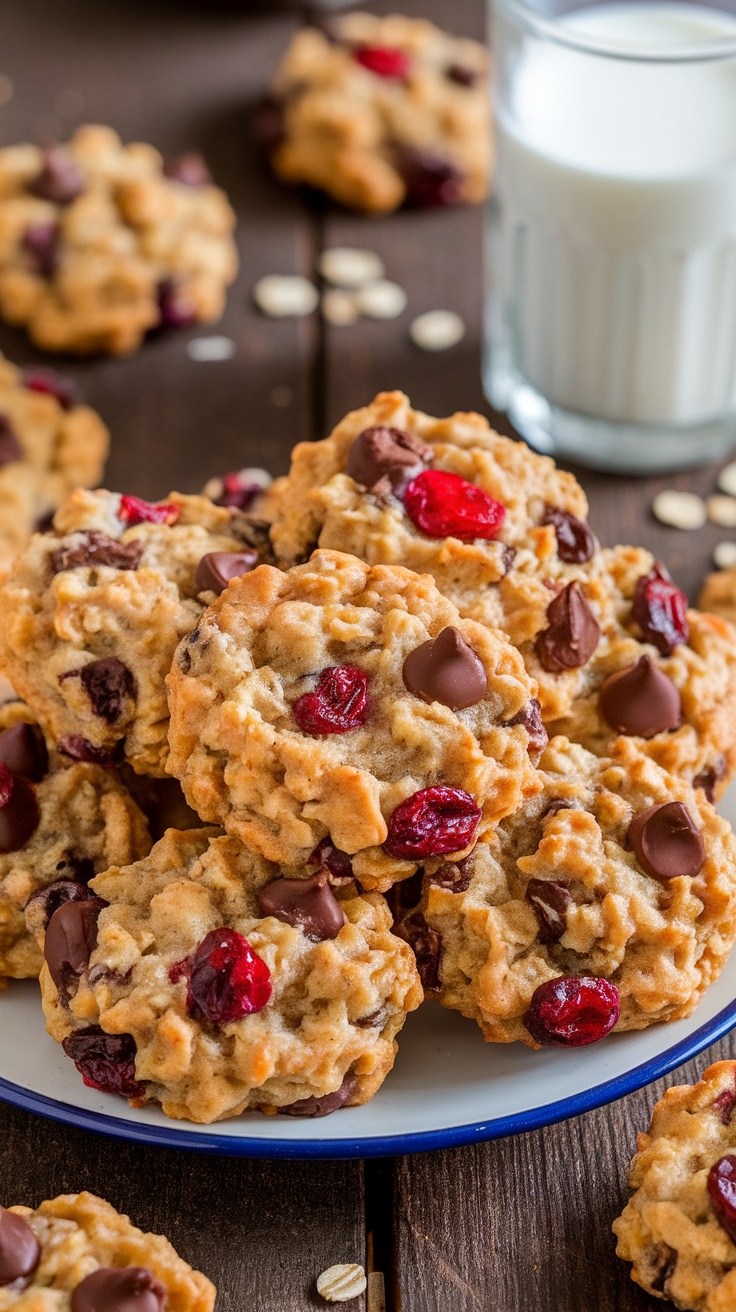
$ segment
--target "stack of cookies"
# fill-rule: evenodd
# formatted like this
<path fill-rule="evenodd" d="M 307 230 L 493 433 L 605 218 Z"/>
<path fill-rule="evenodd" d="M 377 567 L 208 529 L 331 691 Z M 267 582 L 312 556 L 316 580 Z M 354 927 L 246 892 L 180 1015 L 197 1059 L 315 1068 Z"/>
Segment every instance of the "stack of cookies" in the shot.
<path fill-rule="evenodd" d="M 368 1101 L 392 1068 L 400 1026 L 425 995 L 477 1021 L 487 1041 L 570 1048 L 688 1014 L 720 972 L 736 936 L 736 844 L 712 806 L 736 770 L 736 633 L 724 620 L 692 611 L 662 565 L 637 547 L 600 548 L 586 520 L 587 502 L 575 479 L 470 413 L 434 420 L 394 392 L 345 417 L 327 440 L 295 448 L 289 475 L 268 487 L 234 475 L 208 486 L 211 496 L 170 495 L 156 505 L 113 492 L 76 490 L 22 551 L 0 585 L 0 668 L 19 696 L 5 707 L 0 752 L 0 972 L 10 978 L 39 975 L 47 1028 L 91 1086 L 204 1124 L 251 1109 L 311 1117 Z"/>

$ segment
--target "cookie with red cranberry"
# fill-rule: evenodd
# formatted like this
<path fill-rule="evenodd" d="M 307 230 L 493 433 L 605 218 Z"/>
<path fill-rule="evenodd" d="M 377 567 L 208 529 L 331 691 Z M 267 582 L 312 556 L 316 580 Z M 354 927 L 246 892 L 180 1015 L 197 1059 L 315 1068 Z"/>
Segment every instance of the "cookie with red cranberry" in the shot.
<path fill-rule="evenodd" d="M 117 1312 L 213 1312 L 217 1290 L 205 1276 L 189 1267 L 164 1236 L 142 1232 L 105 1200 L 85 1191 L 44 1201 L 36 1209 L 24 1206 L 0 1207 L 0 1307 L 3 1312 Z"/>
<path fill-rule="evenodd" d="M 194 629 L 205 604 L 224 588 L 232 574 L 252 568 L 259 558 L 247 516 L 202 498 L 173 494 L 164 502 L 154 504 L 114 493 L 76 491 L 55 516 L 53 531 L 35 536 L 0 587 L 3 622 L 0 637 L 0 667 L 37 716 L 46 733 L 67 757 L 106 766 L 127 760 L 138 773 L 164 776 L 167 752 L 168 709 L 164 681 L 179 640 Z"/>
<path fill-rule="evenodd" d="M 266 858 L 286 865 L 302 863 L 324 837 L 353 858 L 354 873 L 364 887 L 383 889 L 412 873 L 419 861 L 442 856 L 459 857 L 492 825 L 539 789 L 530 755 L 539 749 L 538 707 L 520 656 L 498 632 L 459 616 L 454 606 L 438 592 L 430 577 L 396 566 L 369 566 L 352 556 L 320 549 L 304 564 L 285 572 L 264 565 L 230 584 L 178 648 L 168 681 L 171 714 L 169 771 L 180 779 L 189 803 L 204 820 L 222 824 Z"/>
<path fill-rule="evenodd" d="M 273 84 L 271 95 L 260 108 L 255 129 L 276 176 L 289 184 L 304 183 L 324 191 L 345 206 L 373 213 L 387 213 L 405 204 L 428 207 L 480 202 L 488 194 L 492 161 L 488 54 L 476 41 L 452 37 L 426 20 L 356 13 L 330 20 L 328 28 L 304 27 L 295 34 Z"/>
<path fill-rule="evenodd" d="M 598 1040 L 613 1029 L 630 1030 L 688 1015 L 720 972 L 736 937 L 736 840 L 701 792 L 668 774 L 623 737 L 607 758 L 597 758 L 562 737 L 552 739 L 539 765 L 544 791 L 507 819 L 459 865 L 441 867 L 391 891 L 398 932 L 414 946 L 424 987 L 445 1005 L 475 1019 L 490 1042 L 521 1041 L 531 1046 L 577 1047 Z"/>
<path fill-rule="evenodd" d="M 736 1151 L 736 1061 L 720 1061 L 708 1067 L 698 1084 L 670 1087 L 654 1108 L 649 1131 L 638 1135 L 637 1152 L 631 1164 L 629 1182 L 634 1194 L 612 1226 L 618 1240 L 617 1255 L 632 1264 L 631 1278 L 654 1297 L 670 1300 L 677 1308 L 694 1312 L 730 1312 L 736 1305 Z"/>
<path fill-rule="evenodd" d="M 236 838 L 203 829 L 179 833 L 170 829 L 143 862 L 110 870 L 91 882 L 88 899 L 57 911 L 46 931 L 41 982 L 47 1025 L 89 1085 L 128 1097 L 134 1105 L 156 1100 L 170 1116 L 207 1124 L 254 1108 L 310 1117 L 364 1102 L 376 1092 L 394 1063 L 397 1033 L 422 996 L 413 956 L 406 944 L 392 934 L 389 909 L 380 894 L 360 893 L 349 872 L 341 873 L 330 852 L 316 857 L 312 866 L 286 871 L 246 850 Z"/>
<path fill-rule="evenodd" d="M 0 315 L 9 323 L 25 326 L 36 345 L 51 352 L 127 354 L 139 348 L 147 331 L 160 327 L 186 327 L 218 319 L 223 312 L 226 289 L 237 273 L 237 254 L 232 235 L 235 218 L 224 192 L 214 186 L 203 159 L 192 154 L 166 162 L 151 145 L 124 145 L 111 127 L 85 126 L 78 128 L 68 143 L 45 148 L 22 144 L 0 150 Z"/>

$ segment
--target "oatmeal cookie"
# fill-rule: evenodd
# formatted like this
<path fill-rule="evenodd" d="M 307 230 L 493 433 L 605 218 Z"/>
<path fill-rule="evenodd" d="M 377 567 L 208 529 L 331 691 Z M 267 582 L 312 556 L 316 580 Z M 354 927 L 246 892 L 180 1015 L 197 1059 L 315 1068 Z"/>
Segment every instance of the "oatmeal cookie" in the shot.
<path fill-rule="evenodd" d="M 462 853 L 492 824 L 538 790 L 528 752 L 536 747 L 534 689 L 517 654 L 496 630 L 462 619 L 429 578 L 396 566 L 371 567 L 352 556 L 324 550 L 286 573 L 265 565 L 230 584 L 179 647 L 168 680 L 171 715 L 169 771 L 181 780 L 188 801 L 203 819 L 220 823 L 269 860 L 297 866 L 325 836 L 353 859 L 353 870 L 363 886 L 382 890 L 412 873 L 419 858 Z"/>
<path fill-rule="evenodd" d="M 424 986 L 445 1005 L 475 1019 L 489 1041 L 576 1046 L 601 1037 L 614 1026 L 623 1031 L 689 1015 L 708 986 L 718 977 L 736 936 L 736 839 L 702 794 L 666 773 L 624 737 L 615 744 L 608 758 L 597 758 L 562 737 L 552 739 L 539 764 L 544 790 L 516 815 L 508 818 L 458 866 L 440 868 L 393 890 L 390 897 L 397 912 L 396 932 L 414 944 Z M 561 1018 L 570 1030 L 554 1028 Z"/>
<path fill-rule="evenodd" d="M 736 625 L 736 568 L 731 568 L 718 571 L 707 576 L 698 599 L 698 605 L 701 610 L 715 614 Z"/>
<path fill-rule="evenodd" d="M 112 1312 L 212 1312 L 217 1292 L 207 1277 L 189 1267 L 164 1236 L 142 1232 L 105 1200 L 87 1192 L 44 1201 L 35 1209 L 23 1206 L 0 1208 L 0 1312 L 93 1312 L 100 1307 Z"/>
<path fill-rule="evenodd" d="M 106 126 L 80 126 L 68 144 L 44 149 L 25 144 L 0 150 L 0 314 L 9 323 L 25 326 L 35 343 L 47 351 L 124 354 L 137 350 L 146 332 L 159 326 L 184 326 L 217 320 L 223 312 L 226 289 L 237 273 L 237 255 L 232 236 L 235 218 L 223 191 L 213 185 L 203 160 L 194 154 L 166 162 L 150 144 L 123 145 L 115 132 Z"/>
<path fill-rule="evenodd" d="M 258 559 L 258 548 L 250 546 L 251 523 L 247 517 L 202 498 L 172 493 L 165 503 L 154 504 L 114 493 L 76 491 L 55 515 L 53 532 L 36 535 L 0 587 L 3 623 L 0 635 L 0 667 L 37 716 L 46 733 L 68 757 L 109 765 L 126 759 L 138 773 L 164 776 L 167 751 L 168 712 L 164 682 L 178 641 L 195 627 L 204 606 L 224 587 L 232 572 L 252 568 Z"/>
<path fill-rule="evenodd" d="M 52 919 L 46 934 L 42 989 L 48 1028 L 93 1087 L 126 1095 L 134 1105 L 157 1100 L 168 1116 L 207 1123 L 254 1109 L 313 1116 L 367 1101 L 380 1086 L 395 1061 L 395 1035 L 422 998 L 413 957 L 407 945 L 390 933 L 391 916 L 380 894 L 359 893 L 353 881 L 320 865 L 293 878 L 241 846 L 237 839 L 202 829 L 178 833 L 170 829 L 143 862 L 107 872 L 89 885 L 95 896 Z"/>
<path fill-rule="evenodd" d="M 489 190 L 492 157 L 488 54 L 479 42 L 451 37 L 426 20 L 355 13 L 330 21 L 328 29 L 304 28 L 294 36 L 256 126 L 275 173 L 286 183 L 306 183 L 329 193 L 338 203 L 367 212 L 387 213 L 407 203 L 426 207 L 483 201 Z"/>
<path fill-rule="evenodd" d="M 736 1215 L 733 1180 L 736 1176 L 736 1123 L 732 1122 L 736 1101 L 736 1061 L 722 1061 L 709 1066 L 698 1084 L 670 1087 L 654 1108 L 650 1130 L 638 1136 L 638 1149 L 631 1166 L 629 1181 L 634 1193 L 613 1228 L 618 1240 L 617 1255 L 633 1264 L 631 1277 L 652 1296 L 669 1300 L 684 1312 L 731 1312 L 736 1305 Z"/>

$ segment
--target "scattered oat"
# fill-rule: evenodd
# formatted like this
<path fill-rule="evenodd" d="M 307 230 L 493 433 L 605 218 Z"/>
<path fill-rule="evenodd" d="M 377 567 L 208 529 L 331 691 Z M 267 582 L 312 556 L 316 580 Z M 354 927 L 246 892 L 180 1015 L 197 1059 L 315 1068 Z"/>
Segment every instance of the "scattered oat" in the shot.
<path fill-rule="evenodd" d="M 713 554 L 714 563 L 718 569 L 729 569 L 736 566 L 736 542 L 730 541 L 721 541 L 715 548 Z"/>
<path fill-rule="evenodd" d="M 253 290 L 253 297 L 258 308 L 269 317 L 304 317 L 314 312 L 319 302 L 319 292 L 315 285 L 302 275 L 267 275 L 258 281 Z"/>
<path fill-rule="evenodd" d="M 719 473 L 717 482 L 720 490 L 728 495 L 736 497 L 736 462 L 732 462 L 725 466 Z"/>
<path fill-rule="evenodd" d="M 724 527 L 736 527 L 736 498 L 723 495 L 713 495 L 707 499 L 706 506 L 708 518 L 712 523 Z"/>
<path fill-rule="evenodd" d="M 321 304 L 322 313 L 325 320 L 333 326 L 348 326 L 354 324 L 360 317 L 360 312 L 356 303 L 356 298 L 351 292 L 332 288 L 323 293 Z"/>
<path fill-rule="evenodd" d="M 237 471 L 237 477 L 243 486 L 254 485 L 264 488 L 269 487 L 273 481 L 273 476 L 267 471 L 259 467 L 253 467 Z M 223 477 L 214 477 L 209 479 L 202 490 L 202 494 L 213 500 L 221 495 L 224 489 Z"/>
<path fill-rule="evenodd" d="M 415 345 L 424 350 L 431 351 L 440 351 L 448 349 L 460 342 L 465 334 L 465 323 L 459 315 L 450 311 L 437 310 L 427 312 L 414 319 L 409 328 L 411 338 Z"/>
<path fill-rule="evenodd" d="M 706 523 L 706 506 L 702 498 L 692 493 L 673 490 L 665 490 L 656 495 L 652 503 L 652 513 L 661 523 L 683 530 L 693 530 L 701 528 Z"/>
<path fill-rule="evenodd" d="M 213 335 L 206 337 L 200 337 L 192 339 L 187 343 L 186 350 L 189 357 L 196 362 L 214 362 L 227 360 L 233 357 L 236 351 L 236 343 L 227 336 Z"/>
<path fill-rule="evenodd" d="M 355 288 L 384 276 L 385 270 L 383 262 L 375 252 L 363 249 L 344 247 L 335 247 L 322 252 L 317 263 L 318 271 L 326 281 L 336 286 L 346 288 Z"/>
<path fill-rule="evenodd" d="M 324 1271 L 317 1279 L 317 1291 L 326 1301 L 339 1302 L 345 1302 L 357 1297 L 365 1291 L 367 1282 L 363 1267 L 356 1264 L 336 1264 Z"/>
<path fill-rule="evenodd" d="M 394 282 L 385 279 L 381 279 L 370 283 L 359 289 L 355 296 L 355 301 L 360 312 L 369 318 L 378 319 L 392 319 L 401 315 L 407 307 L 407 295 L 403 288 Z"/>

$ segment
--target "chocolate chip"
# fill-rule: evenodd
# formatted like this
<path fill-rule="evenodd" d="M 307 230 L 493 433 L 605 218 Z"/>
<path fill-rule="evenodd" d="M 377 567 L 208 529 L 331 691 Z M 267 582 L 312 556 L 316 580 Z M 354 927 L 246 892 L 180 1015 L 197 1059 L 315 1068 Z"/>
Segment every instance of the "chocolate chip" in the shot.
<path fill-rule="evenodd" d="M 461 203 L 464 175 L 452 161 L 435 150 L 423 148 L 402 147 L 396 151 L 396 163 L 405 183 L 408 203 L 420 207 L 451 206 Z"/>
<path fill-rule="evenodd" d="M 588 524 L 569 512 L 549 504 L 545 506 L 541 522 L 544 525 L 552 525 L 555 529 L 558 556 L 564 563 L 581 564 L 590 560 L 595 552 L 597 541 Z"/>
<path fill-rule="evenodd" d="M 714 765 L 705 769 L 693 778 L 692 785 L 694 789 L 701 789 L 710 803 L 715 805 L 716 797 L 716 786 L 726 775 L 726 761 L 721 755 Z"/>
<path fill-rule="evenodd" d="M 470 88 L 474 87 L 480 78 L 481 74 L 479 70 L 460 64 L 452 64 L 446 70 L 446 75 L 448 79 L 459 85 Z"/>
<path fill-rule="evenodd" d="M 694 877 L 702 868 L 706 854 L 705 845 L 702 834 L 695 825 L 685 805 L 678 800 L 653 806 L 634 816 L 628 831 L 627 841 L 645 872 L 657 879 L 664 880 L 684 876 Z"/>
<path fill-rule="evenodd" d="M 13 775 L 19 775 L 38 783 L 44 776 L 48 768 L 48 754 L 44 737 L 39 725 L 22 722 L 0 733 L 0 762 L 8 768 Z"/>
<path fill-rule="evenodd" d="M 307 859 L 308 865 L 326 869 L 334 884 L 343 884 L 353 879 L 353 871 L 351 859 L 348 854 L 335 847 L 330 838 L 323 838 Z"/>
<path fill-rule="evenodd" d="M 41 1253 L 39 1242 L 28 1224 L 23 1217 L 0 1207 L 0 1287 L 22 1282 L 17 1291 L 23 1288 L 39 1264 Z"/>
<path fill-rule="evenodd" d="M 24 232 L 22 240 L 22 246 L 32 262 L 35 272 L 45 278 L 51 278 L 56 271 L 58 263 L 59 229 L 57 224 L 53 222 L 31 224 Z"/>
<path fill-rule="evenodd" d="M 22 460 L 24 454 L 9 418 L 4 415 L 0 415 L 0 467 L 16 461 Z"/>
<path fill-rule="evenodd" d="M 398 881 L 385 894 L 395 925 L 399 924 L 404 919 L 408 909 L 414 910 L 422 900 L 424 881 L 424 870 L 420 867 L 408 878 Z"/>
<path fill-rule="evenodd" d="M 38 890 L 30 897 L 24 909 L 27 925 L 32 933 L 45 933 L 49 923 L 55 912 L 62 906 L 68 903 L 88 900 L 90 896 L 85 884 L 69 879 L 61 878 Z"/>
<path fill-rule="evenodd" d="M 69 976 L 80 976 L 89 964 L 90 957 L 97 944 L 97 923 L 100 912 L 107 904 L 100 898 L 88 896 L 84 899 L 72 898 L 63 902 L 54 912 L 49 921 L 44 944 L 44 956 L 52 978 L 58 989 L 67 981 Z"/>
<path fill-rule="evenodd" d="M 408 943 L 414 953 L 421 982 L 425 990 L 436 991 L 441 985 L 439 969 L 441 954 L 441 939 L 439 934 L 428 925 L 422 912 L 415 911 L 403 918 L 395 928 L 395 932 Z"/>
<path fill-rule="evenodd" d="M 310 939 L 317 941 L 335 938 L 346 923 L 346 916 L 330 888 L 328 873 L 324 869 L 310 879 L 295 879 L 281 878 L 274 881 L 261 890 L 257 896 L 262 916 L 272 916 L 299 929 Z"/>
<path fill-rule="evenodd" d="M 40 198 L 62 206 L 71 203 L 82 193 L 85 187 L 85 178 L 83 173 L 63 146 L 53 146 L 45 149 L 43 165 L 39 174 L 27 184 L 27 191 Z"/>
<path fill-rule="evenodd" d="M 131 1267 L 100 1267 L 84 1278 L 71 1293 L 71 1312 L 163 1312 L 167 1301 L 167 1290 L 148 1268 Z"/>
<path fill-rule="evenodd" d="M 429 702 L 436 701 L 453 709 L 464 709 L 481 701 L 488 691 L 488 681 L 485 669 L 479 657 L 457 629 L 451 626 L 442 630 L 437 637 L 424 643 L 408 655 L 403 666 L 403 679 L 408 691 Z"/>
<path fill-rule="evenodd" d="M 60 682 L 73 677 L 79 678 L 88 696 L 94 714 L 108 724 L 114 724 L 122 717 L 128 700 L 134 699 L 136 690 L 133 676 L 127 666 L 117 658 L 111 657 L 96 660 L 59 676 Z"/>
<path fill-rule="evenodd" d="M 443 865 L 429 877 L 429 884 L 454 894 L 464 893 L 468 889 L 473 873 L 473 863 L 471 859 L 465 858 L 457 863 L 448 863 Z"/>
<path fill-rule="evenodd" d="M 196 569 L 195 582 L 198 591 L 212 591 L 219 595 L 227 586 L 231 579 L 244 575 L 257 566 L 259 557 L 257 551 L 244 551 L 242 552 L 216 552 L 208 553 L 201 558 Z"/>
<path fill-rule="evenodd" d="M 343 1082 L 339 1089 L 326 1095 L 309 1097 L 279 1108 L 280 1113 L 294 1116 L 315 1118 L 325 1116 L 339 1109 L 349 1100 L 357 1085 L 357 1078 L 348 1076 Z"/>
<path fill-rule="evenodd" d="M 37 828 L 40 817 L 35 791 L 31 783 L 21 776 L 13 776 L 5 766 L 0 764 L 0 852 L 5 853 L 16 851 L 25 846 Z"/>
<path fill-rule="evenodd" d="M 140 539 L 124 542 L 110 538 L 97 530 L 90 530 L 84 536 L 84 541 L 61 547 L 51 555 L 51 563 L 54 574 L 81 567 L 106 566 L 121 570 L 136 570 L 140 563 L 144 548 L 144 541 Z"/>
<path fill-rule="evenodd" d="M 163 166 L 163 174 L 168 178 L 179 182 L 190 187 L 199 188 L 211 185 L 212 177 L 205 161 L 201 154 L 194 152 L 188 152 L 183 155 L 165 160 Z"/>
<path fill-rule="evenodd" d="M 501 547 L 501 563 L 503 572 L 503 576 L 507 575 L 510 571 L 514 563 L 517 554 L 517 550 L 514 546 L 507 544 L 499 544 Z"/>
<path fill-rule="evenodd" d="M 122 739 L 111 749 L 96 746 L 80 735 L 73 734 L 60 737 L 57 743 L 59 752 L 75 760 L 95 764 L 105 768 L 111 768 L 122 758 L 124 745 Z"/>
<path fill-rule="evenodd" d="M 549 605 L 546 614 L 550 625 L 537 636 L 535 648 L 539 661 L 545 671 L 552 673 L 559 673 L 585 665 L 596 649 L 600 636 L 600 628 L 585 599 L 578 582 L 574 580 L 564 588 Z"/>
<path fill-rule="evenodd" d="M 666 1294 L 668 1283 L 674 1273 L 678 1260 L 678 1253 L 663 1241 L 654 1246 L 651 1258 L 647 1260 L 647 1269 L 651 1270 L 650 1283 L 652 1290 L 656 1293 Z"/>
<path fill-rule="evenodd" d="M 354 481 L 370 490 L 386 479 L 391 491 L 399 495 L 413 478 L 431 463 L 434 451 L 413 434 L 396 428 L 385 426 L 375 426 L 365 430 L 355 439 L 348 453 L 346 472 Z"/>
<path fill-rule="evenodd" d="M 652 662 L 650 657 L 642 656 L 636 664 L 614 673 L 605 680 L 599 692 L 599 707 L 607 722 L 620 733 L 650 738 L 661 732 L 678 728 L 682 720 L 680 693 L 670 678 Z"/>
<path fill-rule="evenodd" d="M 526 728 L 529 736 L 528 753 L 533 764 L 537 765 L 549 741 L 549 736 L 542 720 L 540 704 L 536 698 L 531 698 L 522 710 L 507 723 L 511 726 L 520 724 Z"/>
<path fill-rule="evenodd" d="M 566 930 L 566 913 L 573 900 L 566 882 L 547 880 L 533 879 L 528 882 L 525 892 L 525 897 L 536 913 L 539 926 L 538 935 L 540 943 L 549 944 L 559 941 Z"/>

